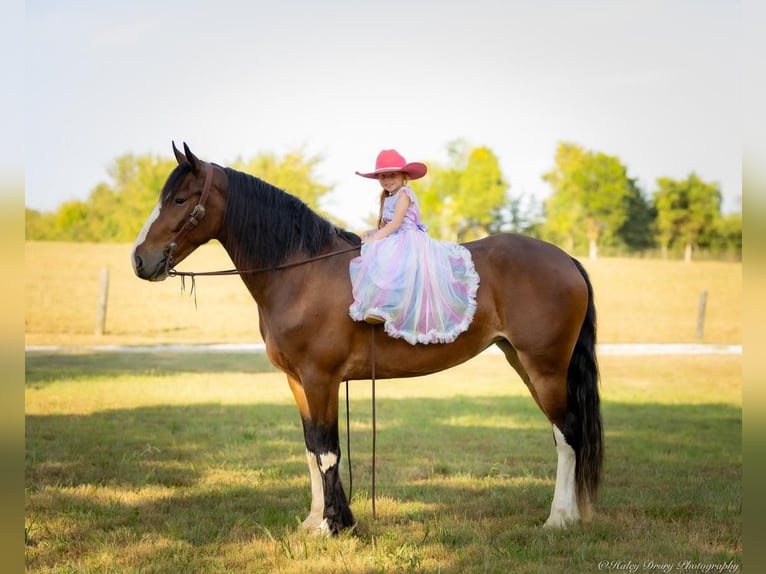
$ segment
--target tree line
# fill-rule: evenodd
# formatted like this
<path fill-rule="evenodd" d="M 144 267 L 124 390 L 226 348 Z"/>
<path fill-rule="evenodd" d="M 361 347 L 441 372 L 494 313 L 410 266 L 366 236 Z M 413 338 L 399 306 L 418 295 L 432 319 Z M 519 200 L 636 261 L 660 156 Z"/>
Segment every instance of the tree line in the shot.
<path fill-rule="evenodd" d="M 424 221 L 433 237 L 465 242 L 492 233 L 507 231 L 523 233 L 553 242 L 575 255 L 632 255 L 654 253 L 691 260 L 694 253 L 702 252 L 711 257 L 741 258 L 742 220 L 740 213 L 724 215 L 721 211 L 722 196 L 718 183 L 704 181 L 694 172 L 683 180 L 659 177 L 651 194 L 640 188 L 619 158 L 569 142 L 559 142 L 550 171 L 540 175 L 550 187 L 551 193 L 543 202 L 522 194 L 513 194 L 493 151 L 485 146 L 473 146 L 460 139 L 447 144 L 447 162 L 430 161 L 428 176 L 412 184 L 419 199 Z M 112 242 L 132 242 L 157 201 L 161 187 L 177 162 L 163 156 L 126 154 L 117 158 L 107 170 L 110 181 L 96 184 L 86 200 L 65 201 L 54 213 L 26 209 L 26 239 L 33 240 Z M 322 211 L 320 204 L 334 187 L 320 182 L 316 172 L 322 156 L 310 156 L 300 149 L 282 155 L 266 152 L 249 159 L 237 158 L 229 166 L 259 177 L 299 197 L 316 211 L 345 227 L 345 223 Z M 378 215 L 370 213 L 368 218 L 371 224 Z"/>

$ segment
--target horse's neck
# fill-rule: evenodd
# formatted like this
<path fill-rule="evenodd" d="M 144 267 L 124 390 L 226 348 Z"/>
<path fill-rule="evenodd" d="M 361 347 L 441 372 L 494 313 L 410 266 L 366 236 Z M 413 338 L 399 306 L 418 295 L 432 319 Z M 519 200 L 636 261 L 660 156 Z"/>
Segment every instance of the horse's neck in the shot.
<path fill-rule="evenodd" d="M 240 249 L 237 243 L 221 236 L 219 240 L 231 259 L 235 267 L 240 273 L 240 277 L 258 306 L 268 305 L 271 296 L 274 292 L 275 288 L 275 282 L 278 275 L 279 271 L 275 272 L 269 268 L 249 260 L 244 250 Z"/>

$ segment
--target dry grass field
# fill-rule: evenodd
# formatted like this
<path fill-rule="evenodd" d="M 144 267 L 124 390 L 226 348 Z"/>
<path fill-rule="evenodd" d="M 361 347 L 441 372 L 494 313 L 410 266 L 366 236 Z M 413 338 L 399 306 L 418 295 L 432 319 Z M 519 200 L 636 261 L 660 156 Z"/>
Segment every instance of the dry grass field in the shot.
<path fill-rule="evenodd" d="M 188 283 L 183 294 L 179 277 L 159 283 L 148 283 L 135 278 L 130 265 L 131 245 L 26 242 L 26 344 L 31 345 L 53 344 L 62 345 L 180 343 L 243 343 L 260 342 L 256 306 L 238 277 L 201 277 L 196 282 L 196 306 Z M 707 289 L 706 317 L 703 343 L 741 344 L 742 290 L 742 263 L 722 262 L 684 262 L 641 259 L 608 259 L 582 260 L 592 277 L 599 319 L 599 341 L 606 343 L 643 342 L 696 342 L 697 315 L 700 292 Z M 204 271 L 232 268 L 231 262 L 219 244 L 202 247 L 179 266 L 180 270 Z M 110 274 L 106 333 L 102 336 L 95 335 L 100 273 L 106 267 Z"/>

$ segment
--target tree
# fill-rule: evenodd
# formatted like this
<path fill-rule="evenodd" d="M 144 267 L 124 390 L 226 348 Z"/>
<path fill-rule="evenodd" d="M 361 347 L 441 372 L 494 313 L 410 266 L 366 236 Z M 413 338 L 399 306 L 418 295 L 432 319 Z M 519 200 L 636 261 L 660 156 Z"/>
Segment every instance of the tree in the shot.
<path fill-rule="evenodd" d="M 94 237 L 88 229 L 88 207 L 87 203 L 77 200 L 74 200 L 63 203 L 56 212 L 54 218 L 54 226 L 58 234 L 57 239 L 76 241 L 93 241 Z"/>
<path fill-rule="evenodd" d="M 54 216 L 50 213 L 42 213 L 33 209 L 25 208 L 25 237 L 28 241 L 29 239 L 42 240 L 50 240 L 55 239 L 56 235 L 54 227 Z"/>
<path fill-rule="evenodd" d="M 743 226 L 741 213 L 731 213 L 718 219 L 713 231 L 713 237 L 710 243 L 712 248 L 728 252 L 741 254 L 742 248 L 742 236 Z"/>
<path fill-rule="evenodd" d="M 319 182 L 315 172 L 316 167 L 320 164 L 323 158 L 317 155 L 306 157 L 303 150 L 292 150 L 281 157 L 269 152 L 262 153 L 249 160 L 238 158 L 231 164 L 233 168 L 256 176 L 278 187 L 299 198 L 314 210 L 323 213 L 320 204 L 323 197 L 334 188 Z"/>
<path fill-rule="evenodd" d="M 147 217 L 159 200 L 161 191 L 169 175 L 177 164 L 176 160 L 152 154 L 137 155 L 127 153 L 117 158 L 107 171 L 112 181 L 111 185 L 101 183 L 92 191 L 89 200 L 94 217 L 102 221 L 101 230 L 102 240 L 120 242 L 133 242 L 140 231 Z"/>
<path fill-rule="evenodd" d="M 628 218 L 628 203 L 633 191 L 625 168 L 617 157 L 608 155 L 601 152 L 587 151 L 575 144 L 561 142 L 557 149 L 554 170 L 543 175 L 543 180 L 551 185 L 553 193 L 546 203 L 547 224 L 553 233 L 565 236 L 570 250 L 574 245 L 575 238 L 579 230 L 583 230 L 589 245 L 589 255 L 591 259 L 597 258 L 598 246 L 601 239 L 616 234 Z"/>
<path fill-rule="evenodd" d="M 424 190 L 418 194 L 423 213 L 423 219 L 433 236 L 444 239 L 456 237 L 458 241 L 466 241 L 488 234 L 501 225 L 509 202 L 507 195 L 508 185 L 505 181 L 496 155 L 488 147 L 471 147 L 462 140 L 455 140 L 448 145 L 449 164 L 441 165 L 436 162 L 431 162 Z"/>
<path fill-rule="evenodd" d="M 545 202 L 545 223 L 543 227 L 543 237 L 555 243 L 561 243 L 570 252 L 574 250 L 576 239 L 581 229 L 579 222 L 583 218 L 580 192 L 575 183 L 575 174 L 585 162 L 585 150 L 581 147 L 572 143 L 561 142 L 556 150 L 555 160 L 556 168 L 541 177 L 549 184 L 554 191 Z"/>
<path fill-rule="evenodd" d="M 695 173 L 691 173 L 685 180 L 676 180 L 666 177 L 657 178 L 657 189 L 654 193 L 654 201 L 657 212 L 657 236 L 665 257 L 671 245 L 680 244 L 684 246 L 684 260 L 689 263 L 692 259 L 693 247 L 704 233 L 712 231 L 720 218 L 721 194 L 718 184 L 703 182 Z"/>
<path fill-rule="evenodd" d="M 91 191 L 86 201 L 71 201 L 61 205 L 55 213 L 46 214 L 27 209 L 28 222 L 26 227 L 27 239 L 129 242 L 134 241 L 149 214 L 159 199 L 162 188 L 169 175 L 177 164 L 176 160 L 148 154 L 144 155 L 125 154 L 116 158 L 107 170 L 110 181 L 98 183 Z M 315 157 L 305 158 L 300 150 L 280 158 L 272 154 L 261 154 L 248 161 L 239 160 L 239 169 L 257 175 L 299 197 L 316 210 L 320 199 L 332 188 L 318 183 L 313 172 L 321 158 Z"/>
<path fill-rule="evenodd" d="M 657 211 L 641 190 L 634 179 L 629 179 L 630 194 L 626 197 L 627 216 L 621 227 L 615 233 L 615 243 L 621 243 L 631 252 L 638 252 L 653 248 L 656 244 L 653 229 Z"/>

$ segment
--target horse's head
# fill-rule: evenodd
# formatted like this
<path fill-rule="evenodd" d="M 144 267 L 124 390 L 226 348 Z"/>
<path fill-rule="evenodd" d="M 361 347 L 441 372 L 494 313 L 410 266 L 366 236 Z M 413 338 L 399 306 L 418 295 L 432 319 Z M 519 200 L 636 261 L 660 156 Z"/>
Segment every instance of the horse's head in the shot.
<path fill-rule="evenodd" d="M 198 160 L 184 142 L 184 153 L 180 152 L 173 143 L 173 150 L 178 163 L 169 176 L 161 192 L 160 199 L 139 234 L 132 253 L 132 262 L 135 273 L 140 278 L 152 281 L 165 280 L 171 268 L 182 261 L 199 246 L 216 237 L 222 226 L 225 208 L 226 174 L 220 167 Z"/>

